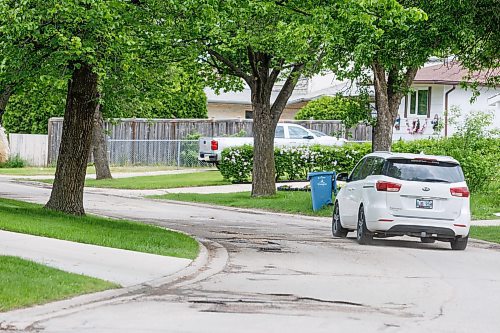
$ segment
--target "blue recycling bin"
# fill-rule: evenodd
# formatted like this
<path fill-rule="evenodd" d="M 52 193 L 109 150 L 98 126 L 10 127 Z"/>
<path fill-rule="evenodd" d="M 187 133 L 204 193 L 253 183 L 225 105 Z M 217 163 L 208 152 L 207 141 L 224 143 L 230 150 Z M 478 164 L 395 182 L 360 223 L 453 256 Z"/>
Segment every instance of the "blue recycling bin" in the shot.
<path fill-rule="evenodd" d="M 332 204 L 332 192 L 336 192 L 337 188 L 336 183 L 336 174 L 333 170 L 329 172 L 312 172 L 308 173 L 307 179 L 310 183 L 312 199 L 313 211 L 317 211 L 321 209 L 324 205 Z"/>

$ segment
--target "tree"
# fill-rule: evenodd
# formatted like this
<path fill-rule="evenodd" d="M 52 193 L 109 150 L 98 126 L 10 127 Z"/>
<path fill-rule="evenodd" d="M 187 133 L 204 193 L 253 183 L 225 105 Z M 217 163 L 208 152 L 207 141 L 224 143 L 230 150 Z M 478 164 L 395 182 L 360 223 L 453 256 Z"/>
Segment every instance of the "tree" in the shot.
<path fill-rule="evenodd" d="M 496 86 L 500 85 L 500 76 L 496 70 L 500 67 L 500 28 L 500 10 L 498 0 L 470 0 L 461 5 L 466 7 L 462 11 L 460 19 L 454 22 L 455 27 L 454 34 L 455 47 L 451 50 L 457 55 L 462 65 L 472 71 L 483 70 L 487 75 L 487 83 L 492 86 Z"/>
<path fill-rule="evenodd" d="M 68 79 L 65 118 L 60 151 L 52 193 L 46 207 L 78 215 L 84 214 L 83 201 L 83 188 L 86 170 L 86 163 L 91 143 L 94 114 L 99 101 L 100 88 L 99 84 L 117 61 L 125 63 L 129 60 L 127 51 L 134 48 L 135 43 L 134 28 L 141 20 L 136 15 L 136 6 L 128 2 L 115 0 L 103 1 L 92 0 L 67 2 L 26 0 L 21 2 L 6 0 L 0 0 L 0 23 L 2 39 L 0 50 L 5 62 L 24 65 L 16 67 L 21 78 L 48 73 Z M 14 71 L 8 71 L 4 83 L 12 80 Z M 37 60 L 26 66 L 23 62 L 31 57 Z"/>
<path fill-rule="evenodd" d="M 132 117 L 147 118 L 207 118 L 207 108 L 206 97 L 203 90 L 203 83 L 197 74 L 193 74 L 191 66 L 184 64 L 167 65 L 163 63 L 136 63 L 133 71 L 117 71 L 108 77 L 104 84 L 103 111 L 105 118 L 128 118 Z"/>
<path fill-rule="evenodd" d="M 100 109 L 105 119 L 114 118 L 207 118 L 206 96 L 203 91 L 203 85 L 200 79 L 189 73 L 178 65 L 165 67 L 163 63 L 161 68 L 154 67 L 144 68 L 132 75 L 129 71 L 120 73 L 114 72 L 108 74 L 103 83 L 100 101 Z M 47 121 L 52 117 L 64 117 L 64 108 L 67 89 L 67 81 L 56 77 L 43 76 L 35 80 L 24 82 L 11 97 L 5 111 L 4 118 L 4 126 L 9 133 L 47 134 Z"/>
<path fill-rule="evenodd" d="M 48 121 L 52 117 L 60 117 L 64 115 L 64 109 L 67 90 L 67 80 L 54 77 L 41 76 L 43 77 L 24 82 L 16 87 L 18 88 L 12 95 L 6 106 L 4 117 L 4 126 L 7 131 L 11 133 L 46 134 Z"/>
<path fill-rule="evenodd" d="M 325 37 L 336 34 L 336 27 L 344 18 L 359 15 L 353 8 L 354 1 L 342 1 L 333 3 L 314 1 L 263 1 L 235 0 L 220 2 L 204 0 L 196 0 L 178 5 L 179 14 L 175 20 L 175 25 L 181 45 L 199 50 L 200 75 L 207 79 L 207 84 L 218 90 L 240 90 L 245 83 L 250 89 L 253 118 L 254 156 L 252 182 L 252 196 L 266 196 L 275 194 L 274 132 L 278 121 L 300 77 L 306 77 L 321 71 L 328 48 Z M 161 12 L 169 12 L 170 8 L 163 8 Z"/>
<path fill-rule="evenodd" d="M 488 12 L 495 11 L 494 6 L 489 0 L 462 1 L 444 0 L 427 1 L 423 0 L 401 0 L 400 4 L 405 6 L 407 15 L 390 18 L 392 7 L 397 8 L 399 4 L 394 3 L 389 7 L 374 8 L 373 16 L 377 17 L 372 26 L 360 25 L 345 31 L 346 41 L 343 48 L 339 48 L 335 51 L 349 53 L 353 66 L 350 74 L 354 76 L 367 75 L 366 69 L 370 70 L 373 80 L 377 113 L 377 120 L 373 134 L 373 150 L 391 150 L 393 126 L 401 100 L 410 91 L 413 80 L 418 70 L 433 56 L 447 57 L 462 52 L 462 57 L 467 58 L 467 55 L 472 55 L 472 59 L 478 60 L 473 51 L 488 50 L 486 58 L 490 61 L 478 61 L 484 63 L 490 63 L 493 58 L 498 65 L 498 51 L 495 56 L 493 49 L 498 50 L 498 43 L 492 43 L 492 36 L 498 36 L 498 28 L 492 33 L 486 33 L 486 27 L 474 32 L 474 19 L 479 11 L 474 7 L 480 3 L 488 2 L 493 6 Z M 488 42 L 464 49 L 464 40 L 469 43 L 477 37 L 480 41 L 482 35 Z M 484 25 L 490 27 L 489 18 Z M 470 61 L 471 65 L 478 62 Z"/>

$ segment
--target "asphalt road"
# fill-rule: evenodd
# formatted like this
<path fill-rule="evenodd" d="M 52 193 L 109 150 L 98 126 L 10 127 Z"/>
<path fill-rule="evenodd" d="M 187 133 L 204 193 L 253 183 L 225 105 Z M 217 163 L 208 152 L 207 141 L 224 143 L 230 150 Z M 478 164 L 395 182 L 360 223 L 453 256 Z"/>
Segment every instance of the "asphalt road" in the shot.
<path fill-rule="evenodd" d="M 86 212 L 121 218 L 135 219 L 187 232 L 200 238 L 209 247 L 210 261 L 199 272 L 178 281 L 160 286 L 140 289 L 107 302 L 67 312 L 56 313 L 43 320 L 34 322 L 30 329 L 39 332 L 265 332 L 447 332 L 500 332 L 500 246 L 471 242 L 466 251 L 451 251 L 447 243 L 423 244 L 409 238 L 378 240 L 371 246 L 359 246 L 351 233 L 349 239 L 331 239 L 329 219 L 245 212 L 236 210 L 113 196 L 102 194 L 85 194 Z M 43 203 L 48 199 L 49 190 L 15 183 L 0 178 L 0 196 Z"/>

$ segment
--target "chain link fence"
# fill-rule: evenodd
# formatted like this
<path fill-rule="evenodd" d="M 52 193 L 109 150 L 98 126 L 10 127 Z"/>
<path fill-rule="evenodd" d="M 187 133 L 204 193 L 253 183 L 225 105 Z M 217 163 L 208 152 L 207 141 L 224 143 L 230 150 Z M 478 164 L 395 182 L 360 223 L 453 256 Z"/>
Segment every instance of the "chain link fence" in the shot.
<path fill-rule="evenodd" d="M 128 140 L 108 139 L 108 151 L 109 161 L 111 165 L 164 165 L 182 167 L 209 167 L 213 164 L 198 161 L 198 140 Z"/>

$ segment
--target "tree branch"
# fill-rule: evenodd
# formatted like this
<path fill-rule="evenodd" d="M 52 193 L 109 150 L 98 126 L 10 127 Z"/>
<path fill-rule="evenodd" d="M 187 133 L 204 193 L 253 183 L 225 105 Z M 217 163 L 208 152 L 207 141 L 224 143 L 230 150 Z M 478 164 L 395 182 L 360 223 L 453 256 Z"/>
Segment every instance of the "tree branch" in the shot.
<path fill-rule="evenodd" d="M 249 76 L 233 63 L 229 60 L 217 52 L 209 49 L 208 51 L 209 55 L 213 56 L 214 57 L 224 64 L 229 70 L 233 72 L 233 74 L 244 79 L 249 86 L 253 84 L 250 76 Z"/>
<path fill-rule="evenodd" d="M 279 1 L 275 1 L 275 4 L 279 6 L 283 7 L 293 12 L 307 16 L 312 16 L 311 14 L 298 8 L 292 7 L 287 6 L 287 4 L 288 0 L 277 0 Z"/>
<path fill-rule="evenodd" d="M 284 61 L 284 59 L 281 59 L 279 62 L 277 67 L 274 67 L 269 77 L 269 85 L 270 83 L 273 87 L 283 67 Z"/>
<path fill-rule="evenodd" d="M 249 61 L 252 71 L 253 75 L 256 77 L 259 75 L 258 72 L 256 64 L 256 61 L 255 54 L 252 49 L 251 46 L 247 46 L 247 52 Z"/>
<path fill-rule="evenodd" d="M 300 76 L 301 73 L 304 67 L 304 64 L 296 64 L 289 75 L 271 108 L 271 114 L 276 117 L 279 118 L 290 97 L 291 96 Z"/>

